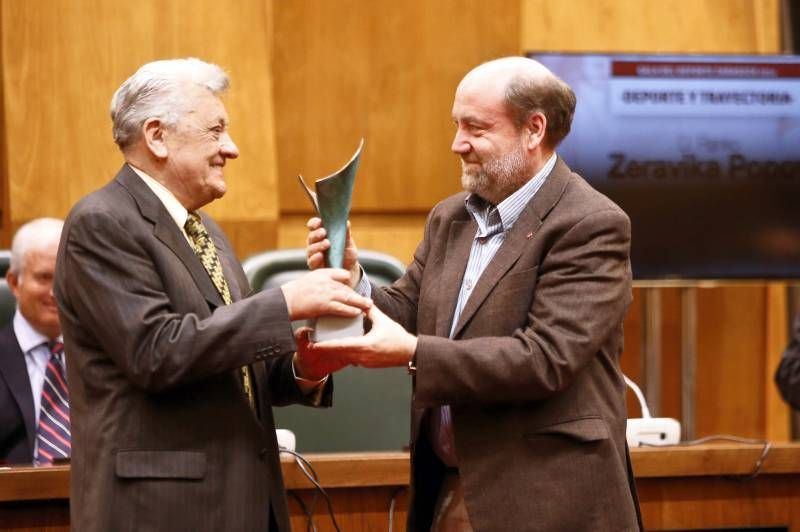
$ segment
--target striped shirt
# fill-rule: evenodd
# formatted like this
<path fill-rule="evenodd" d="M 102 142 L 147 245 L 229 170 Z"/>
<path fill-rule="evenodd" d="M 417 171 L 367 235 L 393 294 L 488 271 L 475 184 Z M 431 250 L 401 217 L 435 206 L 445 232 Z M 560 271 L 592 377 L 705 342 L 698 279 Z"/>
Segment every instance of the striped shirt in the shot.
<path fill-rule="evenodd" d="M 451 326 L 450 338 L 454 332 L 462 311 L 481 275 L 505 240 L 506 233 L 512 228 L 522 212 L 538 191 L 554 167 L 557 157 L 554 153 L 538 173 L 524 185 L 495 207 L 475 194 L 470 194 L 465 201 L 465 207 L 477 224 L 478 228 L 472 244 Z"/>

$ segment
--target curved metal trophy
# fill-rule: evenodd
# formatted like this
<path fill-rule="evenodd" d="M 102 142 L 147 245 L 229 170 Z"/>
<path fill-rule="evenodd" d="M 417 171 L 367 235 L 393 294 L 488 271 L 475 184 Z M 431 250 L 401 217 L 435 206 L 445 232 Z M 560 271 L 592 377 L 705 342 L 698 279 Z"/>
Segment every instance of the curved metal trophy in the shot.
<path fill-rule="evenodd" d="M 299 174 L 298 179 L 318 213 L 327 232 L 327 237 L 331 244 L 325 255 L 326 267 L 342 268 L 346 242 L 347 228 L 355 177 L 364 143 L 363 137 L 354 154 L 342 169 L 328 176 L 315 180 L 316 193 L 309 189 Z M 314 342 L 337 338 L 359 336 L 363 334 L 363 317 L 348 318 L 329 316 L 323 316 L 309 322 L 314 331 L 311 337 Z"/>

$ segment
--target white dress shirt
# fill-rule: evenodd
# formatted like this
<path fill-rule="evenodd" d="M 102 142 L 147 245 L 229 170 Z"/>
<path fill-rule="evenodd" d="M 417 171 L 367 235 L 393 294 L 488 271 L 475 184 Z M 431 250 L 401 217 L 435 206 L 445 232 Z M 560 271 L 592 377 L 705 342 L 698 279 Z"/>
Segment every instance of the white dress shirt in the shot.
<path fill-rule="evenodd" d="M 12 323 L 13 329 L 20 347 L 24 355 L 32 393 L 35 415 L 35 426 L 38 426 L 40 411 L 40 403 L 46 368 L 50 359 L 50 350 L 48 346 L 49 338 L 36 330 L 22 314 L 17 307 Z M 63 343 L 63 337 L 59 336 L 56 340 Z"/>

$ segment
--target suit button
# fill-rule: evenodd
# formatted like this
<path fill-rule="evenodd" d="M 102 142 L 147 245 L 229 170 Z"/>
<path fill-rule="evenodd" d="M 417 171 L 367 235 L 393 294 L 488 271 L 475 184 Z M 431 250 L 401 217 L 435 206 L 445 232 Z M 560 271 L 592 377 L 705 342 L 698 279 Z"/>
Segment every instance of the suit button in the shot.
<path fill-rule="evenodd" d="M 258 455 L 259 459 L 263 461 L 266 459 L 268 453 L 268 449 L 267 448 L 263 448 L 259 450 Z"/>

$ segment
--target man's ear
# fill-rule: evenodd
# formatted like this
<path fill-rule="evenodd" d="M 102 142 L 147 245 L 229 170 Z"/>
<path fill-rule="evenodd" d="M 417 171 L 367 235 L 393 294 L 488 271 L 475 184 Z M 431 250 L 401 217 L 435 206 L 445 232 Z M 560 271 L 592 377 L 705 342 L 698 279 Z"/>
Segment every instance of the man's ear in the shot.
<path fill-rule="evenodd" d="M 166 133 L 165 126 L 158 118 L 150 118 L 142 125 L 143 137 L 148 150 L 157 158 L 164 159 L 168 156 L 168 148 L 166 144 Z"/>
<path fill-rule="evenodd" d="M 6 280 L 9 287 L 14 297 L 18 299 L 19 282 L 20 280 L 18 275 L 14 273 L 9 270 L 6 274 Z"/>
<path fill-rule="evenodd" d="M 541 112 L 535 112 L 531 114 L 525 127 L 526 131 L 525 146 L 530 150 L 534 149 L 543 144 L 545 136 L 547 124 L 547 117 Z"/>

